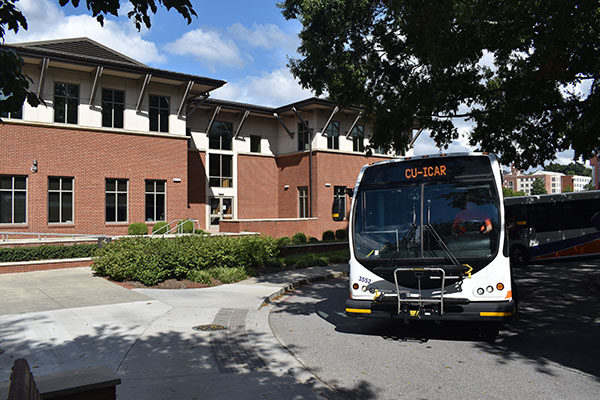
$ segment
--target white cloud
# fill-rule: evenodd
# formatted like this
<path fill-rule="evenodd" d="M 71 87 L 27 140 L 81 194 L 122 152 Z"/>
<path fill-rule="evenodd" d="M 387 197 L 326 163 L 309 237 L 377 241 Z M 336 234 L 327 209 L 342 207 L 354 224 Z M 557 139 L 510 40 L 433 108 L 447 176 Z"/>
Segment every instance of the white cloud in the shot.
<path fill-rule="evenodd" d="M 430 136 L 428 131 L 423 131 L 415 142 L 414 147 L 414 155 L 423 155 L 438 154 L 442 152 L 447 153 L 470 152 L 475 150 L 475 148 L 469 145 L 468 137 L 465 133 L 467 129 L 459 129 L 460 135 L 458 139 L 453 141 L 447 149 L 441 149 L 437 147 L 434 141 Z"/>
<path fill-rule="evenodd" d="M 159 64 L 165 62 L 166 58 L 160 54 L 154 43 L 143 39 L 143 33 L 137 32 L 130 20 L 125 17 L 105 19 L 103 28 L 90 14 L 84 12 L 79 15 L 66 16 L 63 10 L 55 2 L 47 0 L 20 0 L 17 5 L 27 20 L 28 26 L 27 31 L 21 30 L 16 34 L 11 32 L 6 35 L 6 43 L 37 41 L 82 37 L 87 37 L 143 63 L 150 63 Z"/>
<path fill-rule="evenodd" d="M 165 45 L 165 49 L 170 53 L 178 55 L 195 57 L 199 61 L 214 69 L 216 65 L 220 65 L 240 67 L 245 64 L 236 45 L 232 40 L 222 37 L 217 31 L 206 31 L 201 29 L 197 29 L 188 32 L 174 42 Z"/>
<path fill-rule="evenodd" d="M 301 87 L 293 77 L 287 68 L 280 68 L 260 76 L 249 76 L 244 78 L 239 81 L 229 82 L 223 87 L 214 91 L 211 95 L 216 98 L 253 104 L 265 106 L 277 107 L 314 96 L 312 92 Z"/>
<path fill-rule="evenodd" d="M 251 30 L 238 22 L 228 28 L 229 33 L 238 40 L 242 41 L 253 47 L 271 50 L 272 49 L 281 49 L 289 51 L 295 51 L 299 44 L 299 40 L 296 33 L 293 35 L 287 34 L 274 24 L 253 24 Z"/>

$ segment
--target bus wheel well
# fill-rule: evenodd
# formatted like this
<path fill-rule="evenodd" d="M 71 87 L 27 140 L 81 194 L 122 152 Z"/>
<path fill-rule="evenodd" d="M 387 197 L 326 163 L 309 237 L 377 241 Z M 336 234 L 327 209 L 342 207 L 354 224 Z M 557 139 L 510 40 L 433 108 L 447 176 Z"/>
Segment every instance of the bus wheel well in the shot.
<path fill-rule="evenodd" d="M 523 266 L 528 264 L 529 260 L 529 253 L 526 247 L 522 245 L 517 244 L 512 247 L 510 251 L 510 257 L 511 263 L 515 266 Z"/>

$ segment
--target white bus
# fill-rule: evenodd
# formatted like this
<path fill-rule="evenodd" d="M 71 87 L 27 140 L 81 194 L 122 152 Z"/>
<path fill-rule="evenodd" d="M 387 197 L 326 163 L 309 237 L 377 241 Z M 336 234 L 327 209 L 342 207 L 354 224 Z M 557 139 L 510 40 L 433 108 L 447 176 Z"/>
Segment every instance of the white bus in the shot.
<path fill-rule="evenodd" d="M 345 307 L 346 314 L 355 317 L 369 317 L 432 320 L 469 320 L 502 322 L 510 320 L 516 309 L 514 300 L 507 237 L 505 232 L 500 169 L 496 157 L 486 153 L 464 153 L 415 157 L 386 161 L 363 166 L 354 189 L 349 221 L 350 268 L 349 279 L 349 295 Z M 333 212 L 334 220 L 338 204 L 334 202 Z"/>

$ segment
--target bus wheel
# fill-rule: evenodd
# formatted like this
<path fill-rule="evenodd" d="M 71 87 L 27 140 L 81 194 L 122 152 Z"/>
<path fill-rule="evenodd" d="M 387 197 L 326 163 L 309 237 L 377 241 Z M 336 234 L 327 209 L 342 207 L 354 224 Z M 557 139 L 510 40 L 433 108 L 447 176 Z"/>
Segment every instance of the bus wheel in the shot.
<path fill-rule="evenodd" d="M 527 251 L 523 246 L 516 246 L 511 249 L 510 259 L 513 265 L 518 266 L 524 266 L 528 264 L 529 258 Z"/>

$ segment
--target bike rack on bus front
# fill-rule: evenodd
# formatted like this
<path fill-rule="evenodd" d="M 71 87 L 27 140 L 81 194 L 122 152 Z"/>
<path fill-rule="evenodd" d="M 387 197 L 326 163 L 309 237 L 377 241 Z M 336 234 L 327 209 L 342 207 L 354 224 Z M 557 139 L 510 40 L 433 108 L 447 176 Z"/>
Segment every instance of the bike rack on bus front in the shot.
<path fill-rule="evenodd" d="M 418 304 L 418 310 L 415 316 L 421 317 L 425 303 L 430 304 L 440 304 L 439 312 L 440 316 L 444 314 L 444 290 L 446 278 L 446 272 L 443 268 L 437 267 L 397 267 L 394 271 L 394 277 L 396 288 L 396 292 L 398 300 L 398 314 L 401 315 L 404 311 L 402 307 L 403 305 Z M 439 298 L 431 298 L 423 299 L 421 287 L 421 279 L 425 276 L 425 272 L 437 272 L 441 274 L 441 289 Z M 397 274 L 399 272 L 414 272 L 414 276 L 417 278 L 418 286 L 418 297 L 407 297 L 405 292 L 401 293 Z M 409 315 L 413 316 L 410 309 L 406 309 Z"/>

